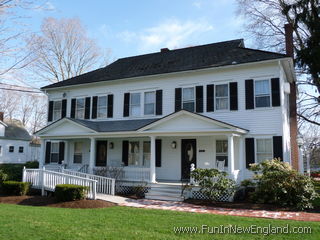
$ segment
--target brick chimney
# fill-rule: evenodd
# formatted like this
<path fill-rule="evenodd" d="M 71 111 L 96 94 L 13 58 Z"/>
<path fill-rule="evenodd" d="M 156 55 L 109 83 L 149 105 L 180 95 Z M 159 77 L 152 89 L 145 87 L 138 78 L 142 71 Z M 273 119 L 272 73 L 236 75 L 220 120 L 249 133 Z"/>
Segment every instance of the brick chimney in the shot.
<path fill-rule="evenodd" d="M 4 112 L 0 112 L 0 121 L 2 121 L 3 123 L 4 117 Z"/>
<path fill-rule="evenodd" d="M 297 93 L 296 82 L 292 82 L 290 85 L 289 106 L 290 131 L 291 155 L 291 163 L 293 167 L 297 170 L 299 170 L 299 152 L 297 140 L 297 106 L 296 102 L 297 98 L 296 95 Z M 293 61 L 294 60 L 294 56 L 293 35 L 293 28 L 292 24 L 285 24 L 284 29 L 285 27 L 285 37 L 286 53 L 288 57 L 292 57 Z"/>
<path fill-rule="evenodd" d="M 161 52 L 166 52 L 170 51 L 169 48 L 161 48 Z"/>

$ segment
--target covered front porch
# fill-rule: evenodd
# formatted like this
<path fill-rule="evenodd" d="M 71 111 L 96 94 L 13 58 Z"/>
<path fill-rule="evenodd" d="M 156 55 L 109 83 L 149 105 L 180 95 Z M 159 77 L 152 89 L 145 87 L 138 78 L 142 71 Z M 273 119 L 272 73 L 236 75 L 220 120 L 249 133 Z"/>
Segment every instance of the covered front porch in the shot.
<path fill-rule="evenodd" d="M 242 180 L 245 168 L 244 153 L 244 136 L 247 132 L 246 130 L 202 116 L 185 111 L 181 111 L 160 119 L 152 121 L 133 131 L 101 132 L 87 126 L 93 122 L 83 120 L 63 119 L 42 130 L 38 134 L 43 144 L 41 164 L 48 168 L 55 167 L 60 167 L 114 178 L 119 181 L 156 183 L 157 182 L 182 182 L 189 181 L 191 168 L 217 168 L 228 173 L 229 177 L 237 181 Z M 98 124 L 113 124 L 112 121 L 105 121 Z M 139 120 L 127 120 L 128 125 L 131 121 Z M 132 126 L 137 123 L 131 122 Z"/>

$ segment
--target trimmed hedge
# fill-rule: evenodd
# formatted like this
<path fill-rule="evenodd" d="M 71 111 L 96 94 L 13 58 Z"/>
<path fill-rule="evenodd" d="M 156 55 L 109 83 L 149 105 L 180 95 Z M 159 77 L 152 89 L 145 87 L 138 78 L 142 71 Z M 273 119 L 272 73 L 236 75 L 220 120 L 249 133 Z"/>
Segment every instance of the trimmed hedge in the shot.
<path fill-rule="evenodd" d="M 27 168 L 38 169 L 39 167 L 39 162 L 37 161 L 29 161 L 25 163 L 25 167 Z"/>
<path fill-rule="evenodd" d="M 7 174 L 7 180 L 16 181 L 22 181 L 22 172 L 24 165 L 25 164 L 0 164 L 0 170 L 4 171 L 2 172 L 6 174 Z"/>
<path fill-rule="evenodd" d="M 8 181 L 4 181 L 1 186 L 1 189 L 4 194 L 9 195 L 16 195 L 21 196 L 26 195 L 29 190 L 30 186 L 30 183 L 26 182 Z"/>
<path fill-rule="evenodd" d="M 61 202 L 68 201 L 72 201 L 85 199 L 87 191 L 89 190 L 89 187 L 82 186 L 70 184 L 57 184 L 55 188 L 55 196 L 56 200 Z"/>

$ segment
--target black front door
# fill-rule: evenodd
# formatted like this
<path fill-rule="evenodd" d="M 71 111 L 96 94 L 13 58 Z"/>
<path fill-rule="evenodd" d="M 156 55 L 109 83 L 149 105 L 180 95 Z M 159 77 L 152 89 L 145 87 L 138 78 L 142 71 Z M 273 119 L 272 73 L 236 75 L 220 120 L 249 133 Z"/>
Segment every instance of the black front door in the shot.
<path fill-rule="evenodd" d="M 107 164 L 107 141 L 97 141 L 96 146 L 97 147 L 96 152 L 96 166 L 106 166 Z"/>
<path fill-rule="evenodd" d="M 195 164 L 195 168 L 196 166 L 196 154 L 197 156 L 196 149 L 196 139 L 182 139 L 181 144 L 181 180 L 185 181 L 189 181 L 190 179 L 190 168 L 192 163 Z"/>

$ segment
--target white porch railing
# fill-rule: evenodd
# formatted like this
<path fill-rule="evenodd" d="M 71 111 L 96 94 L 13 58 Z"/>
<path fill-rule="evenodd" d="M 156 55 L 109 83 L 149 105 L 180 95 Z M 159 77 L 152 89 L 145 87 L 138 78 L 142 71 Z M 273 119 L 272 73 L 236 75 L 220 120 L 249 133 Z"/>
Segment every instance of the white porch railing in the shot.
<path fill-rule="evenodd" d="M 149 182 L 150 180 L 150 168 L 146 168 L 130 167 L 124 167 L 123 169 L 123 173 L 120 178 L 120 180 L 133 181 L 144 181 Z"/>
<path fill-rule="evenodd" d="M 84 173 L 71 170 L 67 169 L 62 169 L 61 172 L 66 174 L 79 177 L 93 180 L 97 181 L 96 190 L 97 193 L 99 193 L 111 195 L 115 195 L 115 179 L 113 178 L 109 178 L 101 176 Z"/>
<path fill-rule="evenodd" d="M 87 193 L 87 197 L 91 199 L 96 199 L 97 180 L 85 178 L 64 173 L 56 172 L 43 169 L 29 169 L 23 168 L 23 182 L 29 182 L 32 184 L 32 188 L 42 189 L 42 195 L 44 195 L 44 191 L 54 191 L 57 184 L 71 184 L 90 187 Z"/>

